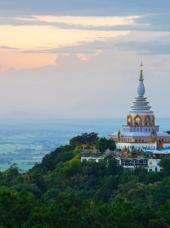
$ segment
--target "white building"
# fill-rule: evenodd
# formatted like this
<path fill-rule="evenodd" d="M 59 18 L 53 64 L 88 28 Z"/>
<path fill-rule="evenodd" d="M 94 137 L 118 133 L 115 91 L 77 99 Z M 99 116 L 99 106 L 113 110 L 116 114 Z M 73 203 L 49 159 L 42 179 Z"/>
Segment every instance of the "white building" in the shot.
<path fill-rule="evenodd" d="M 136 166 L 137 167 L 141 167 L 140 166 L 148 170 L 148 172 L 158 172 L 162 170 L 162 169 L 158 164 L 161 160 L 162 159 L 147 158 L 141 157 L 135 158 L 129 157 L 131 158 L 123 157 L 115 157 L 115 160 L 116 158 L 118 164 L 122 165 L 125 169 L 134 170 Z M 104 161 L 104 157 L 102 156 L 98 157 L 81 157 L 81 161 L 91 161 L 100 162 Z"/>
<path fill-rule="evenodd" d="M 137 91 L 138 95 L 133 102 L 127 116 L 126 121 L 126 125 L 122 125 L 122 132 L 120 129 L 109 136 L 109 138 L 115 140 L 117 149 L 129 148 L 130 152 L 133 148 L 140 149 L 144 148 L 151 149 L 160 149 L 165 147 L 170 146 L 170 135 L 164 132 L 159 131 L 159 126 L 155 124 L 155 117 L 154 113 L 151 109 L 151 107 L 148 102 L 146 97 L 144 97 L 145 92 L 145 88 L 143 82 L 144 81 L 143 76 L 143 70 L 141 67 L 140 72 L 139 83 Z M 142 63 L 141 66 L 142 68 Z"/>

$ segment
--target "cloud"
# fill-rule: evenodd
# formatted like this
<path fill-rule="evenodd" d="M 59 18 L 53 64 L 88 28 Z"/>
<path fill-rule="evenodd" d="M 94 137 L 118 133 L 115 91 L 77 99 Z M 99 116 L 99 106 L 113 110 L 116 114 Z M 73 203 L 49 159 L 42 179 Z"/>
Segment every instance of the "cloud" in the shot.
<path fill-rule="evenodd" d="M 123 39 L 121 36 L 119 40 L 115 40 L 114 43 L 117 48 L 126 51 L 136 51 L 140 54 L 147 55 L 155 55 L 170 54 L 170 32 L 130 32 L 126 37 L 126 39 Z"/>
<path fill-rule="evenodd" d="M 143 23 L 141 20 L 139 24 L 137 22 L 139 18 L 143 17 L 142 15 L 126 16 L 109 16 L 111 17 L 105 16 L 89 16 L 84 17 L 82 16 L 46 16 L 34 15 L 36 16 L 22 17 L 1 17 L 0 24 L 3 25 L 24 26 L 32 25 L 33 26 L 52 26 L 58 28 L 66 29 L 89 30 L 111 31 L 115 31 L 128 30 L 132 29 L 132 30 L 136 29 L 140 27 L 141 30 L 148 29 L 147 27 L 150 27 L 148 23 Z"/>
<path fill-rule="evenodd" d="M 74 1 L 66 0 L 61 1 L 51 0 L 32 0 L 28 1 L 16 0 L 1 0 L 0 34 L 1 48 L 0 52 L 1 56 L 0 83 L 1 87 L 0 92 L 0 107 L 9 107 L 11 111 L 24 110 L 32 112 L 36 109 L 63 116 L 96 117 L 116 117 L 121 115 L 125 117 L 128 109 L 135 96 L 138 83 L 139 67 L 142 58 L 144 65 L 144 76 L 147 96 L 157 116 L 168 115 L 170 108 L 167 104 L 170 93 L 169 87 L 170 80 L 169 76 L 170 70 L 169 64 L 170 58 L 170 24 L 170 15 L 169 11 L 170 1 L 146 0 L 142 2 L 131 0 L 127 1 L 99 0 Z M 166 112 L 162 112 L 161 108 L 167 106 Z"/>
<path fill-rule="evenodd" d="M 36 107 L 44 112 L 64 116 L 90 117 L 93 116 L 106 118 L 111 117 L 117 117 L 118 113 L 122 118 L 126 115 L 129 108 L 137 93 L 138 80 L 141 57 L 144 63 L 144 82 L 148 99 L 156 112 L 156 116 L 163 115 L 159 108 L 159 104 L 163 105 L 167 105 L 167 98 L 170 94 L 169 87 L 170 80 L 169 76 L 170 68 L 169 66 L 170 56 L 153 56 L 155 55 L 145 56 L 137 55 L 133 52 L 127 52 L 116 50 L 107 50 L 97 55 L 93 55 L 89 61 L 85 61 L 80 57 L 73 54 L 68 56 L 59 54 L 56 60 L 56 65 L 50 65 L 43 67 L 17 70 L 13 68 L 7 70 L 0 74 L 1 89 L 0 94 L 1 98 L 0 103 L 1 107 L 14 107 L 11 111 L 26 110 L 33 113 Z M 167 111 L 164 116 L 169 114 Z"/>
<path fill-rule="evenodd" d="M 28 50 L 33 47 L 43 46 L 47 46 L 52 47 L 59 47 L 62 45 L 68 45 L 68 43 L 74 45 L 78 42 L 82 42 L 87 41 L 85 42 L 90 42 L 96 39 L 99 40 L 105 40 L 110 37 L 115 37 L 128 34 L 128 31 L 98 31 L 88 30 L 90 31 L 82 30 L 71 29 L 67 30 L 67 29 L 54 28 L 51 26 L 20 26 L 2 25 L 0 26 L 1 32 L 1 42 L 3 42 L 5 47 L 6 46 L 13 46 L 8 44 L 14 44 L 18 47 L 23 50 L 24 49 Z M 22 42 L 20 41 L 22 36 Z M 13 39 L 10 38 L 13 37 Z"/>
<path fill-rule="evenodd" d="M 29 2 L 20 0 L 4 0 L 6 1 L 1 0 L 1 11 L 10 12 L 13 16 L 14 14 L 21 15 L 29 15 L 33 14 L 40 15 L 79 15 L 77 16 L 84 15 L 84 16 L 91 15 L 100 15 L 104 16 L 109 15 L 119 15 L 124 14 L 128 15 L 136 12 L 139 13 L 146 13 L 150 12 L 155 13 L 161 12 L 163 13 L 168 12 L 170 5 L 169 0 L 162 0 L 161 2 L 158 0 L 143 0 L 142 3 L 140 1 L 130 0 L 127 2 L 126 0 L 118 1 L 107 0 L 107 2 L 100 0 L 88 0 L 84 1 L 72 0 L 73 1 L 67 0 L 63 0 L 59 2 L 54 0 L 49 0 L 48 2 L 45 0 L 30 0 Z"/>
<path fill-rule="evenodd" d="M 23 21 L 39 21 L 51 23 L 60 23 L 70 25 L 80 25 L 86 27 L 112 26 L 125 25 L 134 25 L 135 23 L 135 19 L 139 18 L 140 16 L 117 17 L 96 17 L 92 17 L 72 16 L 52 16 L 48 15 L 50 16 L 34 16 L 31 18 L 14 18 Z"/>
<path fill-rule="evenodd" d="M 125 30 L 138 31 L 170 31 L 170 26 L 168 22 L 170 19 L 170 13 L 153 13 L 153 12 L 141 14 L 140 10 L 138 13 L 129 15 L 123 14 L 125 15 L 113 16 L 95 16 L 95 14 L 92 16 L 67 16 L 39 15 L 32 16 L 32 14 L 27 16 L 25 15 L 21 17 L 14 17 L 0 16 L 0 25 L 27 26 L 51 26 L 55 28 L 70 29 L 96 30 L 111 31 L 121 31 Z"/>
<path fill-rule="evenodd" d="M 15 50 L 19 50 L 19 48 L 17 48 L 6 46 L 0 46 L 0 49 L 4 49 Z"/>
<path fill-rule="evenodd" d="M 91 42 L 77 42 L 77 45 L 61 46 L 57 48 L 45 48 L 41 50 L 33 50 L 25 51 L 22 53 L 57 53 L 55 54 L 63 53 L 76 54 L 80 53 L 89 54 L 99 53 L 99 51 L 114 50 L 130 51 L 134 51 L 139 54 L 147 55 L 152 54 L 150 55 L 157 54 L 170 54 L 170 32 L 150 32 L 144 31 L 146 32 L 129 32 L 125 35 L 120 35 L 119 37 L 105 38 L 106 40 L 105 41 L 99 40 L 95 40 Z"/>

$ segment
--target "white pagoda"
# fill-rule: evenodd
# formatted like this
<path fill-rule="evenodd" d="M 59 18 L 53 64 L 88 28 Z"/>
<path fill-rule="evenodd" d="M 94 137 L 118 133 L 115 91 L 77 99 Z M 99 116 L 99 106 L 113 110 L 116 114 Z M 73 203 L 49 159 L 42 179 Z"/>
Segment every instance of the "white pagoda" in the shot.
<path fill-rule="evenodd" d="M 155 118 L 153 110 L 151 110 L 151 105 L 150 107 L 148 100 L 147 102 L 147 97 L 144 96 L 145 92 L 145 88 L 143 83 L 144 79 L 143 80 L 143 75 L 142 62 L 141 65 L 139 80 L 139 84 L 137 90 L 138 95 L 133 102 L 129 111 L 128 112 L 127 118 L 126 125 L 122 125 L 123 130 L 121 131 L 120 129 L 116 132 L 111 135 L 109 135 L 109 138 L 115 140 L 117 149 L 122 149 L 126 148 L 130 151 L 134 149 L 135 148 L 139 150 L 146 148 L 147 149 L 160 149 L 165 147 L 170 146 L 170 136 L 168 133 L 162 132 L 159 131 L 159 126 L 155 125 Z"/>

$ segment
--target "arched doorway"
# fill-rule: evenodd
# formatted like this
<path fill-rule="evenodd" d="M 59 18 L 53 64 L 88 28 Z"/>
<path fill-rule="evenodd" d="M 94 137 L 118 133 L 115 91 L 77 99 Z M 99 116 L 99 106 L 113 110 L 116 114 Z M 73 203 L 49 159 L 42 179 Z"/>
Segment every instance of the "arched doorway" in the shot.
<path fill-rule="evenodd" d="M 132 119 L 130 113 L 127 117 L 127 125 L 130 126 L 132 125 Z"/>
<path fill-rule="evenodd" d="M 152 141 L 153 142 L 155 142 L 156 135 L 154 131 L 151 135 Z"/>
<path fill-rule="evenodd" d="M 150 126 L 149 125 L 150 120 L 148 116 L 146 119 L 146 126 Z"/>
<path fill-rule="evenodd" d="M 157 149 L 162 149 L 163 147 L 163 141 L 159 138 L 157 142 Z"/>
<path fill-rule="evenodd" d="M 141 117 L 137 114 L 134 119 L 134 125 L 137 126 L 141 126 Z"/>
<path fill-rule="evenodd" d="M 151 126 L 151 119 L 149 115 L 147 114 L 145 117 L 144 121 L 144 125 L 147 126 Z"/>
<path fill-rule="evenodd" d="M 140 120 L 138 116 L 135 121 L 135 126 L 139 126 L 140 122 Z"/>
<path fill-rule="evenodd" d="M 121 131 L 119 130 L 117 135 L 118 137 L 118 142 L 121 142 Z"/>
<path fill-rule="evenodd" d="M 156 142 L 157 140 L 157 134 L 154 129 L 153 129 L 150 135 L 151 139 L 151 142 Z"/>

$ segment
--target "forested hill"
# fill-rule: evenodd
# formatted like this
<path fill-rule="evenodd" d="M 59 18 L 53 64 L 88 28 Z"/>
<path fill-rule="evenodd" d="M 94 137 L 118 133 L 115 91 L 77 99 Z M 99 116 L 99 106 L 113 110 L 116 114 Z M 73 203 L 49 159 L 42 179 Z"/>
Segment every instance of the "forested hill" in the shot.
<path fill-rule="evenodd" d="M 115 144 L 112 140 L 108 140 L 104 138 L 99 139 L 97 133 L 85 133 L 70 140 L 69 145 L 59 147 L 54 151 L 44 157 L 41 164 L 36 164 L 32 169 L 25 173 L 21 173 L 14 163 L 9 169 L 4 172 L 0 172 L 0 228 L 13 227 L 17 228 L 19 227 L 28 228 L 32 227 L 43 228 L 57 228 L 55 227 L 66 228 L 70 227 L 79 228 L 102 228 L 123 227 L 135 228 L 139 227 L 156 228 L 166 228 L 170 227 L 170 158 L 163 158 L 160 163 L 164 171 L 157 173 L 148 173 L 147 169 L 137 168 L 133 171 L 124 171 L 122 166 L 118 165 L 115 159 L 111 156 L 106 156 L 103 162 L 98 163 L 90 161 L 88 162 L 81 162 L 81 153 L 84 147 L 90 151 L 93 151 L 94 146 L 103 152 L 106 148 L 115 149 Z"/>

